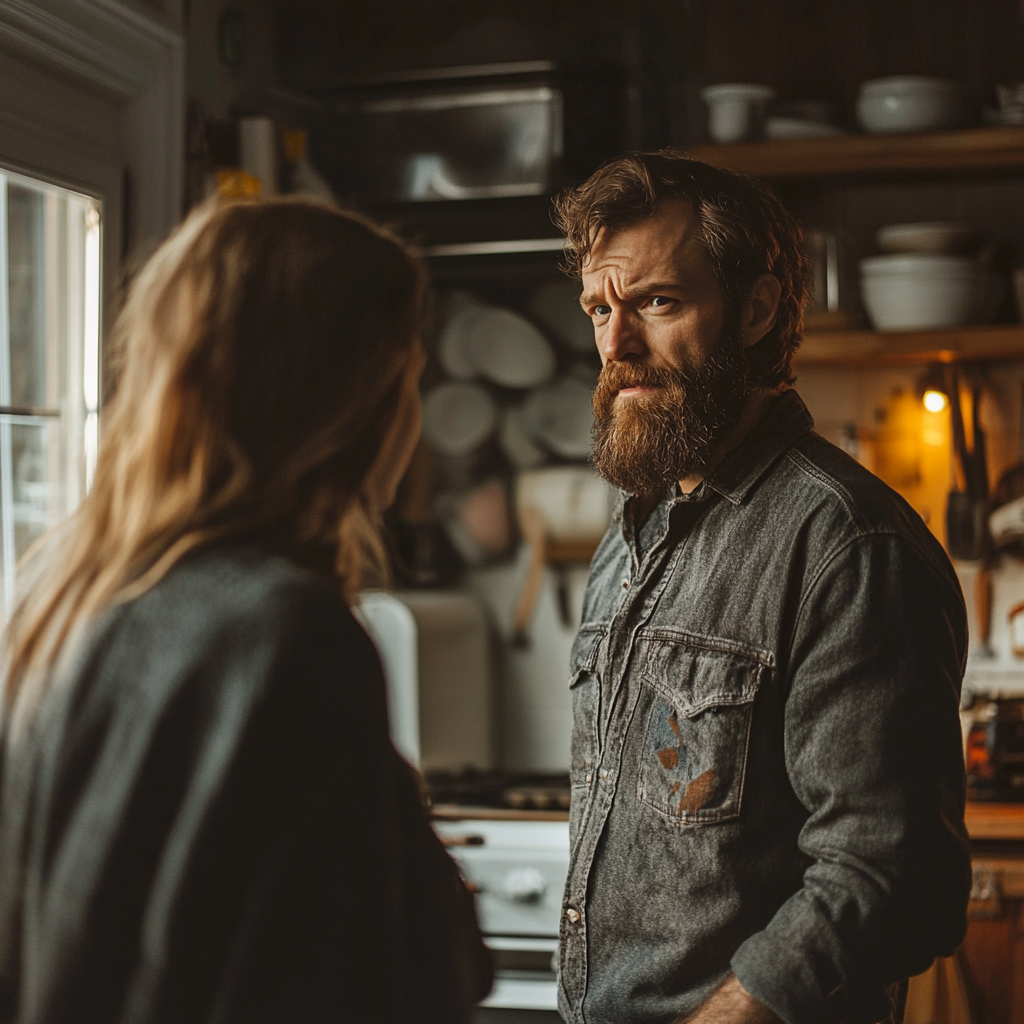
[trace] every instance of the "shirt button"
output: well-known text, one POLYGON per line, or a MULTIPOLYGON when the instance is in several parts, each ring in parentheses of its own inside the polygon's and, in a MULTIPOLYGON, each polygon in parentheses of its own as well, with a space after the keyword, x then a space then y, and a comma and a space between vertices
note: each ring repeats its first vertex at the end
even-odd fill
POLYGON ((628 590, 630 588, 630 584, 629 580, 623 580, 621 584, 621 585, 624 590, 628 590))
POLYGON ((568 908, 565 913, 565 915, 569 922, 574 924, 578 922, 580 918, 579 912, 573 908, 568 908))
POLYGON ((609 772, 606 770, 602 770, 600 773, 600 777, 602 781, 607 782, 609 777, 609 772))
POLYGON ((593 776, 593 772, 587 772, 585 778, 586 783, 589 784, 592 782, 593 776))

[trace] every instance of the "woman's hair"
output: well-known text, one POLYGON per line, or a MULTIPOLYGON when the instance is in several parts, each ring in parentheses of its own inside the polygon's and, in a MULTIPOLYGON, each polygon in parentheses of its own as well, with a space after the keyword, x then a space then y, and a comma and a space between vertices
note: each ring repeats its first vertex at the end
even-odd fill
POLYGON ((310 201, 275 200, 208 204, 199 209, 161 246, 136 277, 114 330, 112 353, 116 388, 105 415, 94 484, 80 509, 30 556, 35 582, 16 609, 8 629, 5 691, 11 700, 25 674, 50 667, 71 632, 107 605, 139 595, 158 580, 187 552, 213 540, 256 538, 309 564, 334 569, 351 595, 367 557, 381 559, 375 511, 363 491, 368 477, 398 406, 416 346, 423 277, 419 264, 397 240, 359 215, 310 201))
POLYGON ((567 190, 555 199, 555 221, 566 236, 567 273, 578 278, 583 273, 599 231, 626 228, 655 215, 664 202, 679 198, 690 202, 698 220, 701 240, 715 273, 728 309, 738 312, 760 275, 773 274, 783 285, 775 325, 746 355, 750 383, 769 388, 794 382, 791 363, 801 337, 807 278, 806 261, 800 247, 802 235, 796 222, 766 185, 744 175, 715 168, 672 148, 649 153, 630 152, 609 162, 578 187, 567 190))

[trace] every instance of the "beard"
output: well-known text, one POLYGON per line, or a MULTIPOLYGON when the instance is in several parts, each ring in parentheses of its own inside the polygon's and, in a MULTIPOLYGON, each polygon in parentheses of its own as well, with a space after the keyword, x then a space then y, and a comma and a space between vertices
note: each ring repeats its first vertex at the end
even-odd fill
POLYGON ((662 495, 668 486, 707 466, 717 448, 738 424, 752 392, 748 379, 745 350, 737 332, 726 327, 714 348, 698 366, 688 362, 681 367, 657 368, 636 362, 609 362, 603 367, 593 398, 595 418, 592 462, 601 477, 634 496, 662 495), (616 400, 618 390, 631 387, 651 387, 653 393, 616 400))

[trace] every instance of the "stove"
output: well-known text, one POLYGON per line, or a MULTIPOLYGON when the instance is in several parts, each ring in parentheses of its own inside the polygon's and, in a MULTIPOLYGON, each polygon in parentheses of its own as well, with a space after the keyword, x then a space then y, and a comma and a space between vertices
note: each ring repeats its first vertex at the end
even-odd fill
POLYGON ((495 987, 477 1012, 480 1023, 499 1024, 557 1021, 557 950, 563 891, 569 863, 568 778, 563 776, 510 776, 496 773, 471 777, 429 778, 429 787, 433 799, 434 827, 474 892, 481 929, 494 959, 496 975, 495 987))

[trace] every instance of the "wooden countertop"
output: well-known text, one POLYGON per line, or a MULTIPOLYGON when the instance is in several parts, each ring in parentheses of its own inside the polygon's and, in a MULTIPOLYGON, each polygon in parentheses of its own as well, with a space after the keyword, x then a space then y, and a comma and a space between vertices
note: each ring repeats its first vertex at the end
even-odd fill
MULTIPOLYGON (((1024 841, 1024 803, 1000 803, 968 802, 965 815, 968 832, 971 838, 977 840, 997 840, 1024 841)), ((508 820, 563 821, 568 820, 568 812, 563 810, 550 810, 504 809, 438 804, 431 809, 431 816, 439 820, 508 820)))
POLYGON ((433 819, 443 821, 474 820, 529 821, 568 821, 569 814, 567 810, 514 809, 508 808, 477 807, 448 804, 434 804, 430 810, 430 815, 433 819))
POLYGON ((1009 840, 1024 841, 1024 803, 989 803, 968 801, 965 818, 969 836, 976 840, 1009 840))

